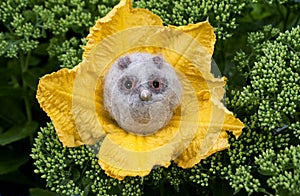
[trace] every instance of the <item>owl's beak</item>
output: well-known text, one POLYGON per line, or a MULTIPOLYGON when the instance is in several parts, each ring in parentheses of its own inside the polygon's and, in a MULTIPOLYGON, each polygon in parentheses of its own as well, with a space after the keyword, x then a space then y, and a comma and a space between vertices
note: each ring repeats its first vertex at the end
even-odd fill
POLYGON ((143 101, 149 101, 151 98, 152 94, 149 90, 143 89, 140 93, 140 99, 143 101))

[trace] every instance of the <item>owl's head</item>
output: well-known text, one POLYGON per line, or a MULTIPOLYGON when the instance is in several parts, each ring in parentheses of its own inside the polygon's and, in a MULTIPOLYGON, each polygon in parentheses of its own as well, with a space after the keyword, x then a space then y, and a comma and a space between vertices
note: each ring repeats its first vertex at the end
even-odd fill
POLYGON ((173 115, 174 110, 179 106, 181 98, 181 92, 182 90, 180 82, 172 66, 165 61, 162 56, 145 53, 132 53, 134 54, 125 55, 116 60, 112 65, 105 78, 104 85, 104 101, 105 107, 113 119, 115 119, 119 126, 125 130, 132 133, 142 135, 152 134, 168 124, 173 115))

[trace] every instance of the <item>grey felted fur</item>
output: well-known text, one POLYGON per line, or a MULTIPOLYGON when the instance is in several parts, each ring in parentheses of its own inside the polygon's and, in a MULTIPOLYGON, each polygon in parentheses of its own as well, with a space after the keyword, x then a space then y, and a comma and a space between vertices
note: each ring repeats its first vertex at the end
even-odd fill
POLYGON ((105 78, 104 85, 104 104, 106 109, 122 129, 135 134, 142 135, 152 134, 167 125, 173 115, 174 110, 180 105, 182 87, 172 66, 165 61, 161 55, 155 55, 147 53, 132 53, 134 54, 125 55, 116 60, 112 65, 105 78))

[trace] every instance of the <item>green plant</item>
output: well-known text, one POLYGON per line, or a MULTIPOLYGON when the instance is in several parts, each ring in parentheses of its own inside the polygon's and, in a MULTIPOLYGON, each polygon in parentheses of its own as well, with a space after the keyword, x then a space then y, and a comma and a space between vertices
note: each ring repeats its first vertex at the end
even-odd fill
MULTIPOLYGON (((97 164, 97 158, 84 146, 76 148, 64 148, 59 141, 52 125, 36 103, 35 96, 36 85, 40 76, 63 67, 71 68, 81 61, 82 50, 88 30, 97 19, 105 15, 118 1, 98 0, 89 1, 81 0, 74 1, 68 0, 10 0, 0 2, 0 60, 2 64, 0 68, 0 133, 0 191, 0 195, 18 190, 8 190, 4 188, 7 184, 17 186, 21 194, 28 194, 28 188, 40 186, 44 188, 44 181, 48 190, 67 195, 81 194, 90 195, 103 195, 107 194, 120 195, 190 195, 231 195, 235 193, 241 195, 251 194, 278 195, 299 195, 299 182, 300 171, 299 164, 300 125, 299 121, 299 76, 300 72, 299 51, 300 47, 299 12, 300 2, 295 0, 258 1, 197 1, 190 0, 170 1, 134 1, 135 6, 147 8, 162 17, 165 24, 180 25, 202 21, 208 19, 216 29, 218 39, 214 56, 222 72, 228 79, 227 105, 248 126, 237 141, 232 136, 230 150, 217 153, 204 160, 193 168, 185 170, 179 168, 172 164, 169 168, 156 168, 145 178, 126 178, 120 181, 107 177, 97 164), (42 182, 32 174, 32 170, 42 177, 42 182), (33 169, 29 156, 32 145, 31 155, 35 165, 33 169), (45 127, 38 131, 36 140, 33 139, 39 126, 45 127)), ((29 190, 31 194, 52 194, 46 191, 37 188, 29 190)))
POLYGON ((300 83, 299 82, 300 47, 299 43, 300 39, 300 26, 293 28, 289 31, 282 33, 277 29, 270 26, 265 26, 263 31, 249 34, 248 40, 249 52, 239 52, 236 56, 235 60, 247 83, 241 91, 232 91, 233 98, 229 103, 233 109, 247 125, 247 130, 240 140, 233 143, 232 149, 228 152, 236 156, 231 156, 231 160, 235 168, 231 168, 232 175, 228 178, 237 192, 244 187, 249 193, 261 191, 266 193, 272 189, 276 195, 296 195, 300 194, 299 180, 300 172, 298 164, 299 160, 298 152, 300 147, 299 132, 300 83), (249 183, 240 183, 245 176, 249 176, 249 183), (248 165, 245 169, 244 165, 248 165))

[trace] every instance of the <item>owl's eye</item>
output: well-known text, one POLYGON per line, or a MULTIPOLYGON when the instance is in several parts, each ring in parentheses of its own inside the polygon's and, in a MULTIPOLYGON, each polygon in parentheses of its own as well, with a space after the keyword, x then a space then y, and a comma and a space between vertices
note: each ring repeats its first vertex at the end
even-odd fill
MULTIPOLYGON (((150 89, 155 93, 162 93, 167 89, 168 85, 168 83, 166 79, 164 78, 158 77, 160 78, 154 77, 154 79, 150 79, 149 80, 148 84, 150 89)), ((153 78, 153 76, 151 77, 153 78)))
POLYGON ((152 81, 152 87, 155 89, 160 89, 161 87, 161 82, 159 80, 156 80, 152 81))
POLYGON ((124 83, 125 88, 129 90, 133 88, 133 82, 130 80, 126 80, 124 83))
POLYGON ((135 76, 124 76, 126 77, 122 77, 118 82, 118 86, 120 91, 125 94, 131 93, 134 88, 136 87, 138 80, 135 76))
POLYGON ((162 89, 163 85, 161 81, 157 79, 150 82, 150 87, 156 91, 160 91, 162 89))

